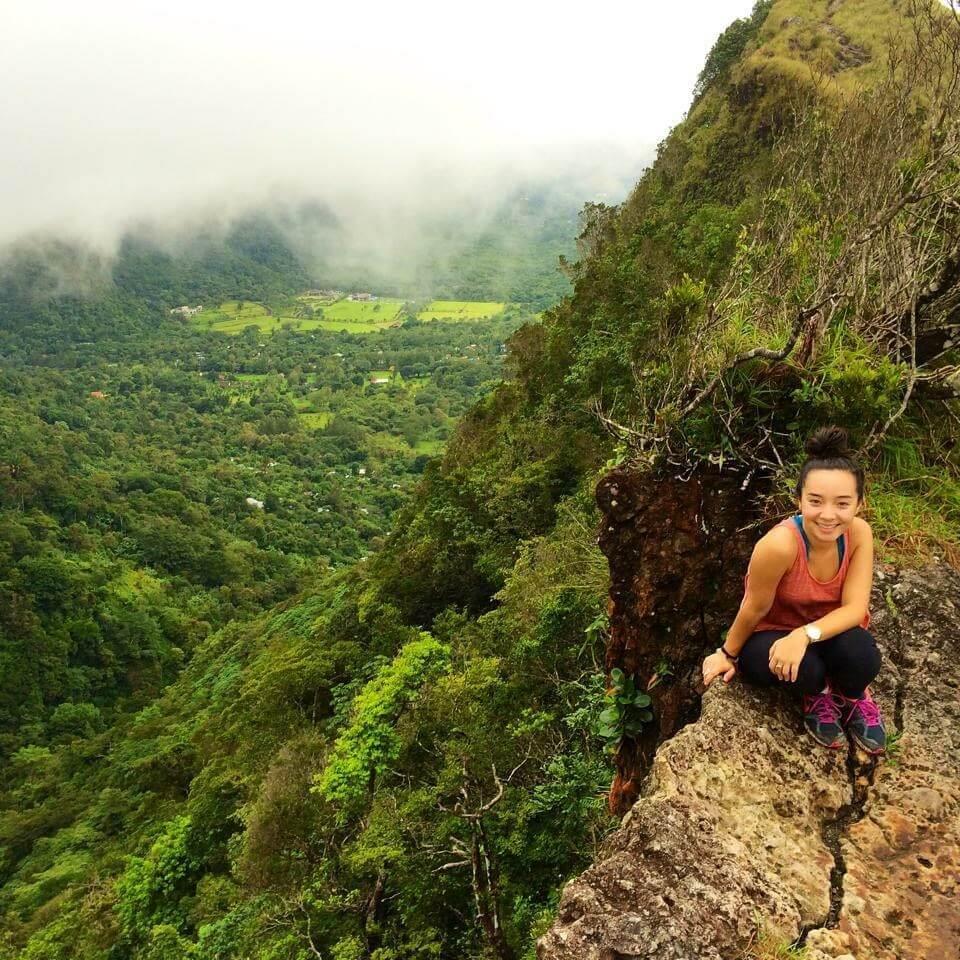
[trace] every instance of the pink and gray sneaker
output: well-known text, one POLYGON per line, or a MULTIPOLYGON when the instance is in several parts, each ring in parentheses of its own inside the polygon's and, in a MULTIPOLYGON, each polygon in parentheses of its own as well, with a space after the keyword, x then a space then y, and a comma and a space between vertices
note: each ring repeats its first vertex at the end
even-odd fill
POLYGON ((802 703, 804 724, 807 731, 819 744, 830 749, 843 749, 847 742, 842 723, 841 709, 832 692, 828 690, 814 695, 804 695, 802 703))
POLYGON ((833 693, 842 712, 842 724, 847 734, 856 745, 868 753, 875 755, 886 751, 886 734, 878 705, 873 699, 867 687, 860 699, 847 698, 838 692, 833 693))

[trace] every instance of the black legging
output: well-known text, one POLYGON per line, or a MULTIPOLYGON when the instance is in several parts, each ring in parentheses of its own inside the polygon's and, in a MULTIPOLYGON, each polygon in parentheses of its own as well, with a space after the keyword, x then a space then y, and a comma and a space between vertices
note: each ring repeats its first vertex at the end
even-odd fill
POLYGON ((765 686, 777 684, 795 687, 805 694, 820 693, 828 679, 834 688, 847 697, 862 698, 866 687, 880 672, 881 658, 873 634, 858 625, 829 639, 809 644, 799 666, 797 680, 793 682, 781 680, 769 669, 769 650, 774 641, 792 631, 785 630, 756 632, 749 637, 740 654, 738 672, 750 683, 765 686))

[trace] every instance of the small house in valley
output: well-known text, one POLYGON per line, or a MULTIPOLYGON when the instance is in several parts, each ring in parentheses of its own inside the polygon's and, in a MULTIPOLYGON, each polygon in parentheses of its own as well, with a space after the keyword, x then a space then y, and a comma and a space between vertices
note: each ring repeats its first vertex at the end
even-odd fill
POLYGON ((187 319, 203 311, 203 306, 199 305, 192 307, 185 305, 183 305, 170 310, 170 316, 178 316, 183 319, 187 319))

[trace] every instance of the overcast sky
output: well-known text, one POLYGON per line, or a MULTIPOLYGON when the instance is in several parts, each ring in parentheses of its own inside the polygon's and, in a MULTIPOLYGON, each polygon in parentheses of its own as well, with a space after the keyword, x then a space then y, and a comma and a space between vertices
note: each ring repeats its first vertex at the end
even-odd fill
POLYGON ((90 0, 80 3, 28 0, 6 4, 0 20, 0 122, 4 136, 0 160, 0 243, 29 231, 53 229, 105 241, 138 217, 169 219, 230 210, 270 197, 313 193, 339 203, 403 203, 411 210, 488 194, 515 174, 548 175, 577 152, 588 166, 647 161, 655 144, 682 118, 706 53, 723 27, 752 8, 752 0, 689 0, 685 3, 494 0, 476 4, 414 0, 387 3, 220 0, 90 0))

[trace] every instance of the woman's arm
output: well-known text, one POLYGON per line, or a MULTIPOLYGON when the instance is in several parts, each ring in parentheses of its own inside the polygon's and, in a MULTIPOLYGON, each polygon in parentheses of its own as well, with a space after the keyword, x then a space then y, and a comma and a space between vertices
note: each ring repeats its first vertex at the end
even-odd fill
POLYGON ((748 569, 747 587, 737 615, 727 634, 724 646, 734 656, 738 655, 757 625, 769 611, 773 604, 779 582, 792 565, 795 559, 797 546, 792 534, 784 528, 776 527, 755 545, 748 569))
MULTIPOLYGON (((797 546, 792 534, 784 528, 778 527, 768 533, 755 546, 748 569, 747 586, 739 611, 727 634, 724 647, 732 656, 737 656, 756 627, 772 606, 780 580, 794 562, 797 546)), ((708 686, 719 675, 728 684, 735 674, 735 664, 719 650, 705 659, 702 670, 704 686, 708 686)))

